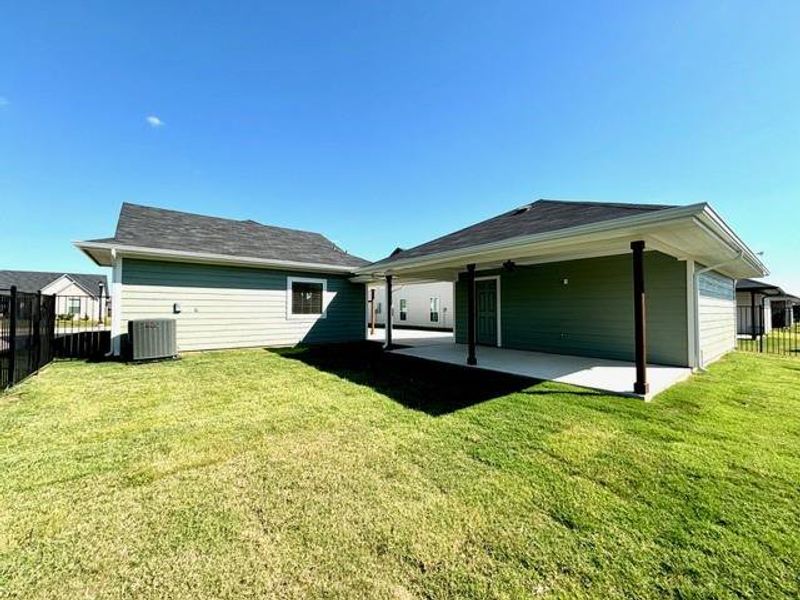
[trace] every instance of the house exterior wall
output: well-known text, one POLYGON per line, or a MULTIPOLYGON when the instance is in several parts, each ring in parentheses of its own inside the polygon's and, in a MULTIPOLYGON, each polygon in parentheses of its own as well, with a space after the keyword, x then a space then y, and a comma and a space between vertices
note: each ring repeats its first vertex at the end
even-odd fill
POLYGON ((719 273, 713 272, 706 272, 698 276, 698 311, 700 330, 699 340, 700 344, 700 358, 702 367, 707 365, 736 347, 736 335, 737 327, 735 281, 719 273))
MULTIPOLYGON (((453 326, 453 282, 434 282, 421 284, 412 284, 394 283, 393 288, 394 319, 392 324, 396 327, 420 327, 445 330, 451 330, 453 326), (431 305, 431 298, 439 298, 439 321, 431 321, 430 309, 431 305), (406 320, 400 320, 400 305, 402 300, 406 300, 407 316, 406 320)), ((388 308, 386 302, 385 286, 377 286, 370 289, 375 289, 376 315, 376 324, 384 325, 388 308)))
POLYGON ((351 283, 345 275, 322 274, 237 267, 154 261, 124 258, 122 262, 122 332, 127 331, 127 321, 133 319, 160 318, 176 318, 178 351, 242 347, 275 346, 290 346, 302 343, 323 343, 359 340, 365 337, 366 294, 364 285, 351 283), (324 315, 291 315, 287 284, 290 277, 325 280, 324 315), (180 303, 180 313, 173 313, 174 303, 180 303))
MULTIPOLYGON (((500 301, 502 347, 627 360, 634 360, 632 261, 629 254, 517 267, 512 271, 480 272, 477 277, 499 273, 501 294, 500 301)), ((689 365, 686 264, 660 252, 645 252, 645 276, 647 299, 647 327, 648 361, 662 364, 685 366, 689 365)), ((466 285, 461 278, 456 286, 456 342, 466 343, 466 285)))

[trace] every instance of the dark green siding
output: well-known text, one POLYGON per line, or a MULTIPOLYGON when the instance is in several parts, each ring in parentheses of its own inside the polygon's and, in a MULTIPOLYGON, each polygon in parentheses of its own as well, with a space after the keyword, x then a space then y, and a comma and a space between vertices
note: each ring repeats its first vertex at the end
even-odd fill
MULTIPOLYGON (((501 298, 502 346, 508 348, 630 360, 634 357, 633 334, 632 262, 629 254, 515 268, 514 272, 496 271, 477 274, 482 275, 501 274, 501 298)), ((671 365, 688 365, 686 264, 658 252, 646 252, 645 257, 645 273, 647 300, 648 361, 671 365)), ((466 343, 466 289, 462 280, 456 285, 456 338, 459 343, 466 343)))

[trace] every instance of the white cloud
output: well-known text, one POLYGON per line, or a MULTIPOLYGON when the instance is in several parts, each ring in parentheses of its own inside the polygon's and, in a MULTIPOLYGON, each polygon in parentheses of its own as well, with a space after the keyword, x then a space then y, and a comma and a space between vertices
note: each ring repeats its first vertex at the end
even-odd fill
POLYGON ((164 126, 165 124, 160 118, 154 115, 148 115, 145 120, 149 125, 154 128, 158 128, 164 126))
POLYGON ((0 96, 0 108, 10 105, 10 101, 6 97, 2 96, 0 96))

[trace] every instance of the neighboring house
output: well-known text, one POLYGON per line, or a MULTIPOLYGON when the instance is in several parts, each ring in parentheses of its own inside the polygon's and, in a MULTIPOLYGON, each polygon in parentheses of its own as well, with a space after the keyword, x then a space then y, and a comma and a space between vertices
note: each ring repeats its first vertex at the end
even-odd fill
POLYGON ((702 367, 736 347, 735 279, 765 275, 766 267, 709 205, 674 206, 540 200, 357 269, 359 282, 387 280, 395 286, 402 282, 441 280, 456 283, 455 312, 455 340, 466 344, 465 353, 468 364, 476 364, 474 345, 481 344, 506 348, 636 361, 639 375, 634 389, 638 394, 648 387, 644 377, 644 361, 679 366, 702 367))
POLYGON ((41 291, 43 295, 56 295, 56 314, 63 319, 88 319, 99 320, 101 316, 106 317, 109 309, 107 276, 100 274, 95 274, 2 270, 0 274, 0 289, 16 286, 19 291, 34 293, 41 291))
MULTIPOLYGON (((453 329, 453 299, 454 287, 452 282, 434 282, 430 283, 405 284, 399 283, 393 286, 393 310, 395 327, 400 328, 431 329, 448 331, 453 329)), ((374 289, 375 320, 378 325, 384 325, 387 311, 385 286, 370 286, 370 299, 374 289)))
POLYGON ((78 247, 99 265, 112 267, 112 298, 115 308, 112 320, 113 353, 120 354, 128 319, 176 318, 178 350, 191 350, 259 346, 286 346, 300 343, 335 342, 364 339, 366 332, 366 290, 364 285, 352 283, 350 277, 355 268, 368 264, 365 260, 352 256, 318 233, 268 226, 249 220, 238 221, 124 203, 122 207, 114 237, 75 243, 78 247))
POLYGON ((800 298, 787 293, 780 287, 764 282, 751 279, 743 279, 736 282, 737 316, 737 334, 755 336, 770 333, 773 328, 791 327, 795 322, 797 309, 800 305, 800 298))

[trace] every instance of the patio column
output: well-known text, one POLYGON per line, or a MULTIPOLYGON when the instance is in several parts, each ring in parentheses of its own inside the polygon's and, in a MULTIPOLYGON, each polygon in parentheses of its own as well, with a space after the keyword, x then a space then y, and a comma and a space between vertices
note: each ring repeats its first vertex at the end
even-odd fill
POLYGON ((384 349, 389 351, 392 347, 392 331, 393 323, 392 300, 392 286, 393 276, 389 275, 385 276, 386 284, 386 302, 385 335, 384 349))
POLYGON ((469 264, 467 267, 467 328, 468 350, 467 365, 477 365, 476 350, 476 309, 475 286, 475 264, 469 264))
POLYGON ((634 310, 635 357, 636 369, 636 380, 634 384, 634 392, 643 395, 648 393, 649 389, 646 370, 646 312, 643 257, 645 244, 642 240, 631 242, 631 248, 633 252, 633 276, 634 310))

